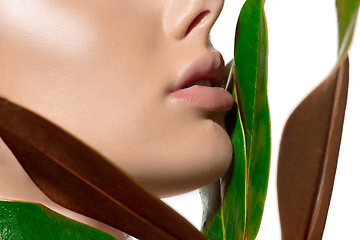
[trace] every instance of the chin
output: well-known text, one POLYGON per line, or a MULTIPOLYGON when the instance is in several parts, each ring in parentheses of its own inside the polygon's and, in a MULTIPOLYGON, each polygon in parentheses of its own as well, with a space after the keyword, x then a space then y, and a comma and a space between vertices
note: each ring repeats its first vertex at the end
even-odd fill
POLYGON ((194 190, 211 183, 222 177, 226 172, 230 165, 232 160, 233 150, 231 141, 228 135, 222 126, 209 119, 206 126, 201 132, 182 144, 178 145, 173 153, 167 158, 163 159, 157 164, 148 167, 146 172, 138 173, 133 174, 138 181, 154 194, 161 198, 174 196, 194 190))

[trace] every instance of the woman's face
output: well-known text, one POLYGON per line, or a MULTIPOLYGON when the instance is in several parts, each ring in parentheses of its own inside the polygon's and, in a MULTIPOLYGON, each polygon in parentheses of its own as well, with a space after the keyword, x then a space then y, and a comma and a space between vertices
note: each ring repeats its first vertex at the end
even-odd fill
POLYGON ((224 116, 234 103, 231 97, 225 90, 208 86, 219 85, 224 73, 224 65, 221 55, 214 50, 209 40, 209 31, 221 10, 224 0, 0 0, 0 95, 39 113, 67 130, 94 148, 159 196, 167 196, 191 190, 212 182, 223 175, 230 163, 232 152, 231 142, 224 129, 224 116))

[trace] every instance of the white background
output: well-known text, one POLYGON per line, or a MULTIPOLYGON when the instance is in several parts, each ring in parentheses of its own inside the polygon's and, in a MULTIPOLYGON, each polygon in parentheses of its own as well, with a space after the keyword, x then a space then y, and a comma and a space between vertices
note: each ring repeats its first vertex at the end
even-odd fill
MULTIPOLYGON (((336 60, 337 52, 337 25, 335 5, 335 0, 267 0, 265 6, 268 25, 269 49, 268 89, 272 128, 272 154, 270 176, 267 196, 263 218, 257 240, 280 240, 281 236, 277 205, 276 180, 276 174, 278 151, 281 134, 285 121, 297 104, 322 80, 329 74, 336 60)), ((329 213, 323 239, 327 240, 340 239, 360 239, 359 223, 360 209, 360 156, 359 152, 360 146, 360 113, 360 26, 357 27, 350 52, 350 79, 348 100, 337 172, 329 213)), ((226 62, 233 57, 234 30, 239 12, 244 0, 225 0, 225 5, 221 15, 211 34, 213 44, 223 55, 226 62)), ((164 200, 199 228, 202 214, 201 203, 198 192, 195 192, 164 200)))

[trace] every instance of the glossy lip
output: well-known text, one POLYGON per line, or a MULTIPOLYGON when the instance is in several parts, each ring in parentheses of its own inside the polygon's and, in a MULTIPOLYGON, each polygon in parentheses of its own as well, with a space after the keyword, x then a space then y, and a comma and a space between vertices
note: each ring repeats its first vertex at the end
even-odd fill
POLYGON ((211 52, 199 58, 189 65, 180 75, 179 79, 170 91, 171 99, 177 102, 185 102, 204 110, 211 111, 226 111, 230 109, 234 102, 232 95, 227 91, 220 87, 226 76, 224 62, 219 52, 211 52), (193 85, 189 87, 186 87, 200 80, 205 80, 210 80, 211 86, 207 86, 193 85))

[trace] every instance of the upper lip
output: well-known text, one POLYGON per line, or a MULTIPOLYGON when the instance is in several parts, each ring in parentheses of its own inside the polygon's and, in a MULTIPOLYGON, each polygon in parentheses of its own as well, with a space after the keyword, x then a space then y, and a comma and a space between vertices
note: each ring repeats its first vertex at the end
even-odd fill
POLYGON ((212 87, 220 87, 222 83, 225 74, 225 70, 224 61, 220 53, 215 51, 210 53, 209 53, 202 56, 197 59, 185 68, 180 74, 180 76, 176 82, 174 87, 172 88, 170 92, 174 92, 192 84, 199 80, 205 79, 210 81, 212 87))

